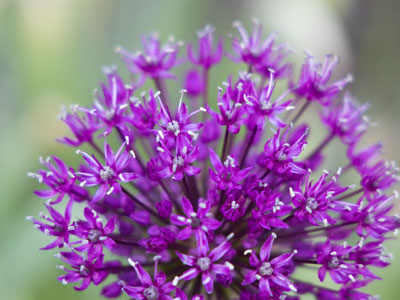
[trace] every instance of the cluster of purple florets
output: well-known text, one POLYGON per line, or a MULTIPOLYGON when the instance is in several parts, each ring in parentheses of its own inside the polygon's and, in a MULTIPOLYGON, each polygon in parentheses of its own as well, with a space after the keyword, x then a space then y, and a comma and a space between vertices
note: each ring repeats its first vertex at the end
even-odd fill
POLYGON ((134 80, 126 83, 112 67, 106 70, 107 80, 96 93, 93 107, 72 106, 71 111, 63 111, 59 118, 71 129, 73 137, 63 137, 60 142, 77 149, 76 153, 82 156, 82 163, 75 169, 55 156, 40 160, 44 169, 29 174, 48 187, 34 193, 44 199, 48 215, 42 213, 39 219, 28 217, 39 230, 56 239, 42 249, 62 249, 56 256, 66 264, 57 266, 65 273, 58 278, 64 284, 79 282, 75 289, 84 290, 92 283, 97 286, 105 281, 101 294, 113 299, 124 293, 138 300, 263 299, 299 299, 307 293, 319 299, 376 299, 358 289, 379 278, 372 271, 374 267, 387 267, 390 257, 382 245, 400 227, 400 217, 390 214, 397 194, 390 189, 399 181, 398 170, 393 163, 380 160, 381 144, 365 146, 361 140, 371 124, 364 115, 367 105, 359 105, 350 95, 341 93, 352 77, 332 82, 331 73, 339 60, 329 54, 321 64, 308 54, 297 78, 288 57, 290 51, 282 44, 277 44, 275 33, 262 41, 261 25, 256 22, 250 35, 240 23, 234 23, 240 35, 231 37, 233 52, 226 53, 222 38, 215 42, 212 27, 207 27, 198 34, 198 46, 188 45, 186 55, 177 57, 182 45, 171 40, 163 46, 155 34, 143 38, 143 52, 132 53, 121 48, 117 48, 134 80), (209 73, 225 56, 247 70, 237 76, 220 78, 220 88, 215 91, 209 89, 209 73), (315 116, 326 129, 326 134, 315 146, 306 148, 312 130, 304 119, 304 112, 311 108, 320 111, 315 116), (348 160, 333 170, 323 170, 331 163, 325 151, 333 140, 340 140, 348 160), (167 79, 177 80, 173 68, 179 63, 187 63, 181 91, 167 89, 167 79), (358 175, 357 185, 346 185, 342 175, 348 171, 358 175), (288 88, 286 92, 276 95, 275 87, 278 80, 288 88), (149 80, 154 82, 156 88, 145 92, 140 89, 149 80), (315 270, 315 278, 304 278, 302 269, 315 270), (81 218, 72 218, 72 207, 82 209, 81 218), (327 275, 335 284, 326 286, 327 275), (112 140, 120 140, 117 145, 109 145, 112 140))

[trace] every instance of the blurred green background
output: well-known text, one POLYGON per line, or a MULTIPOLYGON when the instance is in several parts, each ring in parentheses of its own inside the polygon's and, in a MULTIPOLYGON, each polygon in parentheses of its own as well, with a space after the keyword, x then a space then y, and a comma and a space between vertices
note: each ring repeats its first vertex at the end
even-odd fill
MULTIPOLYGON (((62 285, 55 279, 61 272, 54 267, 60 262, 49 252, 42 252, 37 249, 49 241, 23 219, 27 215, 37 215, 42 208, 42 201, 31 194, 37 183, 26 176, 26 172, 39 169, 37 157, 55 154, 73 160, 73 151, 55 142, 56 138, 66 134, 66 128, 56 118, 62 104, 74 104, 89 105, 92 100, 92 91, 102 79, 101 66, 114 64, 121 65, 119 58, 114 52, 114 46, 121 45, 132 50, 139 48, 140 34, 158 31, 164 38, 172 34, 179 40, 194 41, 196 32, 206 24, 215 25, 218 34, 233 33, 231 22, 239 18, 250 28, 252 17, 256 17, 265 25, 266 31, 277 30, 296 53, 293 57, 302 61, 304 56, 302 50, 306 49, 320 58, 327 52, 341 56, 341 63, 337 73, 338 77, 351 71, 356 77, 350 88, 359 99, 371 103, 370 118, 380 124, 370 132, 370 141, 381 140, 386 144, 385 151, 388 159, 399 161, 400 97, 400 2, 396 0, 377 1, 371 0, 319 0, 223 1, 205 0, 199 1, 177 0, 173 1, 49 0, 0 0, 0 183, 1 198, 0 203, 0 298, 5 300, 62 299, 97 299, 98 289, 92 288, 80 293, 62 285)), ((399 299, 400 262, 395 260, 392 266, 377 273, 384 278, 368 287, 368 291, 381 295, 383 299, 399 299)), ((400 252, 400 240, 387 243, 395 258, 400 252)), ((227 64, 225 74, 233 64, 227 64)), ((226 78, 215 78, 219 83, 226 78)))

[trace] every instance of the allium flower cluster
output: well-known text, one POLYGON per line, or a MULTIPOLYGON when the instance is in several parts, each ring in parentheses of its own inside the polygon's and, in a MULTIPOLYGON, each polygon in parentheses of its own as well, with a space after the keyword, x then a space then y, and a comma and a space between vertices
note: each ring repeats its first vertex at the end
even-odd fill
POLYGON ((81 163, 74 168, 56 156, 39 160, 43 166, 37 173, 28 173, 45 186, 34 193, 44 200, 47 214, 41 213, 39 218, 28 217, 51 241, 43 250, 60 249, 56 255, 63 263, 57 267, 63 271, 58 279, 64 284, 73 284, 77 291, 110 279, 100 293, 106 298, 116 298, 125 293, 131 298, 140 300, 233 299, 247 300, 276 299, 299 299, 309 293, 317 299, 375 299, 359 289, 379 278, 373 269, 389 266, 391 256, 382 245, 400 227, 400 218, 390 213, 398 194, 390 189, 399 181, 399 170, 393 163, 381 160, 380 144, 365 146, 362 140, 370 125, 364 114, 368 106, 358 104, 349 93, 342 93, 350 77, 332 82, 331 76, 338 59, 328 55, 322 65, 308 55, 296 80, 287 47, 278 43, 275 33, 263 41, 261 25, 256 22, 250 35, 240 23, 234 23, 239 35, 232 37, 232 51, 225 51, 224 38, 214 39, 214 29, 208 26, 198 34, 198 43, 191 43, 184 52, 181 44, 171 41, 164 45, 156 35, 142 38, 144 51, 134 53, 119 47, 118 52, 132 74, 133 81, 125 81, 115 69, 106 69, 106 81, 95 94, 94 104, 90 107, 73 106, 70 112, 64 109, 60 117, 73 134, 59 140, 79 155, 81 163), (219 89, 212 90, 209 78, 214 66, 227 57, 246 71, 218 79, 219 89), (334 139, 340 142, 348 160, 330 170, 324 170, 333 164, 326 151, 334 139), (312 113, 313 108, 322 125, 319 131, 309 127, 303 112, 312 113), (168 90, 168 79, 182 82, 182 90, 168 90), (175 75, 175 66, 179 63, 187 69, 183 79, 175 75), (359 175, 356 182, 347 182, 343 175, 350 171, 359 175), (151 80, 156 88, 143 92, 141 85, 151 80), (314 270, 314 277, 303 278, 302 269, 314 270), (277 82, 288 89, 282 93, 275 92, 277 82), (81 210, 81 218, 73 217, 72 212, 81 210), (327 276, 337 285, 327 286, 327 276), (306 148, 311 137, 315 146, 306 148))

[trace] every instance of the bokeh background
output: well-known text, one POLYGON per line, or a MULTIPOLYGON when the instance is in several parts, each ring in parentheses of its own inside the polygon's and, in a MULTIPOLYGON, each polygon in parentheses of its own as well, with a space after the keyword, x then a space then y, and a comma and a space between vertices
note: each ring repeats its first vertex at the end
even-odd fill
MULTIPOLYGON (((282 40, 287 42, 295 52, 294 59, 301 63, 304 48, 321 59, 325 53, 333 53, 342 57, 337 77, 352 72, 356 78, 350 89, 360 100, 371 102, 370 118, 380 124, 370 132, 370 140, 383 140, 387 159, 400 161, 400 58, 400 2, 396 0, 317 0, 225 1, 205 0, 199 1, 177 0, 114 1, 104 0, 0 0, 0 208, 0 298, 5 300, 62 299, 97 299, 98 288, 91 288, 81 294, 61 285, 55 278, 62 272, 54 268, 59 262, 51 253, 38 251, 38 248, 49 241, 33 228, 30 222, 23 221, 26 215, 37 215, 42 208, 42 201, 32 195, 32 191, 38 185, 25 174, 39 168, 38 157, 54 154, 73 160, 73 151, 55 142, 56 138, 66 134, 66 128, 56 118, 62 104, 74 104, 89 105, 92 100, 92 91, 103 78, 101 69, 104 65, 121 64, 119 58, 114 52, 115 45, 121 45, 132 50, 138 49, 140 34, 158 31, 165 38, 172 34, 179 40, 195 40, 195 32, 207 24, 215 25, 218 35, 233 32, 231 22, 239 18, 250 28, 252 17, 257 17, 265 26, 266 31, 279 30, 282 40)), ((400 261, 394 260, 392 266, 378 273, 384 280, 373 283, 367 290, 386 299, 399 299, 400 261)), ((400 240, 388 242, 388 250, 393 252, 395 257, 400 255, 400 240)), ((222 75, 233 67, 226 59, 222 75)), ((219 83, 226 78, 213 77, 219 83)))

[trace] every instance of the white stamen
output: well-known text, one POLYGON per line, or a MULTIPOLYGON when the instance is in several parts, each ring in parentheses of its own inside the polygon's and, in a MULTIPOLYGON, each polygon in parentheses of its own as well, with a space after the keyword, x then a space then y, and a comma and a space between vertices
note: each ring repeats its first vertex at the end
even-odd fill
POLYGON ((138 262, 133 261, 131 258, 128 258, 128 262, 131 266, 135 268, 138 263, 138 262))
POLYGON ((252 253, 252 250, 250 249, 248 249, 244 251, 243 255, 246 256, 252 253))
POLYGON ((234 233, 233 232, 229 234, 226 239, 227 241, 231 240, 234 236, 234 233))

